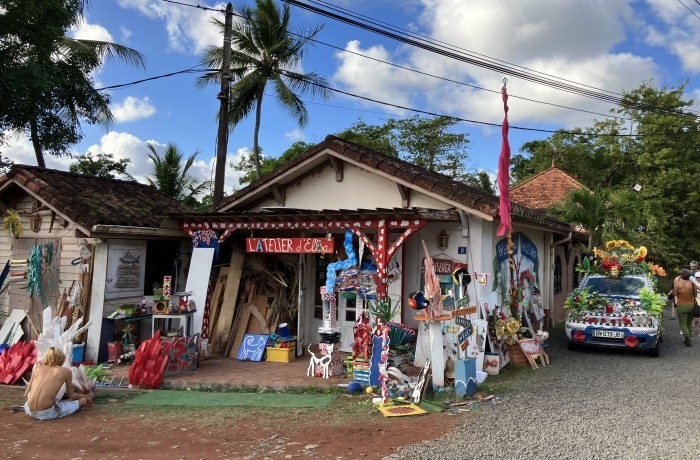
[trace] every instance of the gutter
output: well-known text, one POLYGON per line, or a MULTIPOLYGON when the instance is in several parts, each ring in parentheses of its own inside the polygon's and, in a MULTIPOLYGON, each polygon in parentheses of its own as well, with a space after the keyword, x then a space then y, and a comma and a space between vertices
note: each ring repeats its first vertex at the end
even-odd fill
POLYGON ((91 235, 98 234, 108 236, 125 236, 144 237, 148 236, 159 237, 165 237, 188 238, 188 235, 183 231, 179 229, 161 229, 149 227, 142 227, 115 225, 110 225, 99 224, 91 226, 91 235))

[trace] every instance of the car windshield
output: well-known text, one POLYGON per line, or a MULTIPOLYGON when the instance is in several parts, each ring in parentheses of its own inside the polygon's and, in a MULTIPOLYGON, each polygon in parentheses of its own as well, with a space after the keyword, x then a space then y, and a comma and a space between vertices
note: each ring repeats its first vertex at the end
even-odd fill
POLYGON ((644 279, 640 278, 625 277, 621 278, 597 277, 591 277, 584 282, 583 288, 591 286, 591 292, 596 291, 603 295, 610 296, 629 296, 638 297, 641 291, 646 285, 644 279))

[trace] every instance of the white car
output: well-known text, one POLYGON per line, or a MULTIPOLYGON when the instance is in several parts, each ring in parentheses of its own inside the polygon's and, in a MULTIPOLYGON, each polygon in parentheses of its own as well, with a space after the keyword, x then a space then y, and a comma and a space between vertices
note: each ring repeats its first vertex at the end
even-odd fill
POLYGON ((583 346, 632 349, 647 351, 652 357, 658 357, 660 352, 661 332, 661 317, 656 317, 639 306, 639 296, 643 288, 655 290, 651 280, 645 275, 627 275, 616 278, 595 274, 588 274, 584 278, 575 293, 585 292, 596 293, 608 302, 594 302, 592 308, 579 310, 570 309, 567 315, 565 329, 570 350, 583 346))

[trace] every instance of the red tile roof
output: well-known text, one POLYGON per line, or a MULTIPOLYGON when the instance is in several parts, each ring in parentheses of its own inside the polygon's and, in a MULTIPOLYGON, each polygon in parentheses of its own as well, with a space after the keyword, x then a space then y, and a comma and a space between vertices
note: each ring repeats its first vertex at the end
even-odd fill
MULTIPOLYGON (((335 136, 329 135, 321 142, 274 171, 262 177, 225 199, 219 207, 228 211, 246 211, 233 209, 226 205, 262 186, 327 148, 351 160, 413 184, 425 190, 457 203, 495 217, 499 214, 499 198, 476 188, 457 181, 448 176, 428 170, 411 163, 375 151, 353 142, 335 136)), ((513 202, 511 212, 512 218, 516 221, 540 223, 553 229, 570 231, 570 224, 513 202)))
POLYGON ((510 191, 510 197, 512 201, 536 210, 544 211, 556 203, 563 201, 567 194, 575 189, 586 187, 563 170, 554 166, 548 169, 539 173, 514 187, 510 191))
POLYGON ((174 199, 164 195, 152 186, 130 181, 92 177, 64 171, 40 168, 35 166, 14 165, 6 176, 0 177, 0 190, 5 190, 13 184, 29 190, 53 209, 86 229, 98 224, 157 228, 169 212, 184 212, 189 210, 174 199))

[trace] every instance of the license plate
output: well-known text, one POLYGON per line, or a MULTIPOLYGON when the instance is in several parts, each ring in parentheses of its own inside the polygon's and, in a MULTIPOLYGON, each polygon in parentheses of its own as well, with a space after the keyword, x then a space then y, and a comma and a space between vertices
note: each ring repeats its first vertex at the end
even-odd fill
POLYGON ((592 335, 595 337, 608 338, 624 338, 624 332, 620 331, 597 330, 594 330, 592 335))

